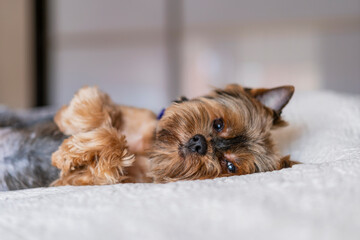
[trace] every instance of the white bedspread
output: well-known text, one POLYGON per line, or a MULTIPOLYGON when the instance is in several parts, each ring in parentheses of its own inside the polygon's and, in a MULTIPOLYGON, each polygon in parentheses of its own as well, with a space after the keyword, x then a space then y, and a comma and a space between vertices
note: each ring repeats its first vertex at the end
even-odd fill
POLYGON ((290 126, 279 131, 276 135, 279 139, 280 148, 284 154, 291 154, 293 159, 305 163, 292 168, 279 171, 201 181, 189 181, 165 184, 123 184, 107 186, 66 187, 46 188, 7 192, 0 192, 0 239, 140 239, 328 239, 360 239, 360 98, 326 92, 315 92, 311 93, 296 93, 292 101, 284 110, 284 117, 290 122, 290 126))

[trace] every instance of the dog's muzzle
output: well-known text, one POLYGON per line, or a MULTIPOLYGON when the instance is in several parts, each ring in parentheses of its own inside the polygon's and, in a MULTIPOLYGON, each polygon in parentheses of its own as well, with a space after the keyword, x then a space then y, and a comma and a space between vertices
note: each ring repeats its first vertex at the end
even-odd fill
POLYGON ((201 155, 205 155, 207 152, 208 147, 207 142, 204 136, 199 134, 198 134, 194 136, 187 142, 186 147, 191 152, 196 153, 201 155))

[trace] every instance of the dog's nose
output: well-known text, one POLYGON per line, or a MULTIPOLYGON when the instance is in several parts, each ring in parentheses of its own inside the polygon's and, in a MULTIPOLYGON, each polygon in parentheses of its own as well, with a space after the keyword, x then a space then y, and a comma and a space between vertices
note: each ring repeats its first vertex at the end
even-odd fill
POLYGON ((201 155, 205 155, 207 151, 207 142, 204 136, 199 134, 197 134, 190 139, 186 145, 187 148, 192 152, 197 153, 201 155))

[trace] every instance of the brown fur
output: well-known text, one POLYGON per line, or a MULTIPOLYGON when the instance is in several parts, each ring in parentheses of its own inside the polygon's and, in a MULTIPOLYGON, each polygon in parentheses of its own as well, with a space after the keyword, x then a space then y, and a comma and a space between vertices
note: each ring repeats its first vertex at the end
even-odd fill
POLYGON ((271 130, 277 127, 286 125, 280 116, 281 110, 287 103, 293 92, 293 87, 284 87, 287 94, 282 103, 281 109, 274 110, 263 105, 256 97, 266 93, 270 90, 243 89, 240 85, 228 85, 224 90, 218 89, 206 96, 172 105, 167 109, 163 118, 158 125, 156 139, 151 155, 151 172, 155 182, 165 182, 182 180, 214 178, 224 176, 248 174, 258 172, 277 170, 291 165, 284 163, 274 145, 271 134, 271 130), (188 140, 197 133, 205 136, 208 146, 208 150, 205 156, 187 151, 185 146, 188 140), (244 140, 228 149, 217 149, 213 141, 235 139, 238 138, 244 140), (212 121, 221 117, 225 125, 224 129, 219 133, 212 129, 212 121), (226 168, 226 161, 233 163, 237 169, 235 173, 229 172, 226 168))
POLYGON ((150 147, 153 140, 153 134, 156 123, 156 116, 149 110, 117 105, 112 102, 107 94, 103 93, 97 87, 84 87, 77 92, 69 105, 62 107, 55 116, 55 122, 63 133, 70 135, 52 156, 52 164, 61 170, 60 178, 51 185, 96 185, 111 184, 123 182, 147 182, 151 181, 146 174, 148 171, 148 159, 146 155, 146 149, 150 147))
POLYGON ((297 163, 290 160, 289 156, 281 157, 274 145, 271 130, 286 125, 281 116, 281 110, 289 101, 294 91, 293 87, 287 86, 271 89, 245 89, 238 85, 232 84, 223 89, 215 89, 209 95, 189 100, 184 97, 167 108, 161 120, 157 122, 154 114, 148 110, 128 107, 114 104, 108 96, 97 89, 86 87, 80 90, 68 106, 64 106, 55 116, 55 121, 63 133, 71 135, 52 156, 53 165, 61 169, 60 178, 52 185, 65 185, 110 184, 122 182, 168 182, 181 180, 204 179, 276 170, 286 167, 290 167, 297 163), (189 150, 188 141, 196 135, 202 135, 206 141, 207 151, 203 155, 189 150), (222 118, 224 125, 223 129, 219 132, 214 130, 213 125, 214 120, 222 118), (236 167, 234 172, 227 170, 230 162, 236 167))

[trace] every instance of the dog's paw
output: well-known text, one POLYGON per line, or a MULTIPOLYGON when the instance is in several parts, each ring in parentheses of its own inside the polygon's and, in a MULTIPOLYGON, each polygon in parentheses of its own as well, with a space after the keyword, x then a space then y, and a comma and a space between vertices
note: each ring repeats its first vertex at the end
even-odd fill
POLYGON ((291 160, 290 157, 290 155, 288 155, 280 159, 280 165, 279 169, 285 168, 289 168, 293 166, 293 165, 300 164, 302 163, 300 162, 291 160))
POLYGON ((121 135, 115 128, 109 127, 100 127, 88 132, 75 134, 64 141, 57 151, 52 154, 52 164, 61 170, 60 179, 56 180, 52 185, 93 185, 112 184, 121 182, 127 178, 125 168, 132 166, 135 159, 133 155, 128 152, 125 136, 121 135))
POLYGON ((62 132, 67 135, 71 135, 83 132, 87 132, 106 124, 110 126, 114 124, 114 120, 120 119, 121 113, 115 106, 108 95, 99 90, 97 87, 82 87, 75 95, 69 104, 62 107, 55 115, 54 120, 62 132))

